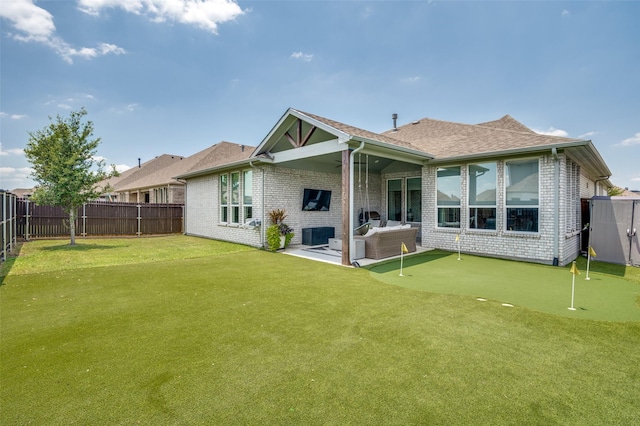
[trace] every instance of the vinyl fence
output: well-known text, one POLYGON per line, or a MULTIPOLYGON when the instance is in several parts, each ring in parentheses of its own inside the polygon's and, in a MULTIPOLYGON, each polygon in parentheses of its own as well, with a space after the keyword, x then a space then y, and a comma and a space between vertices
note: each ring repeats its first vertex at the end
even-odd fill
POLYGON ((17 199, 16 195, 4 191, 0 191, 2 200, 1 242, 0 255, 0 259, 4 261, 9 252, 13 251, 13 246, 15 245, 17 236, 17 216, 16 209, 17 199))
MULTIPOLYGON (((180 204, 148 204, 126 203, 95 202, 84 205, 78 209, 75 222, 76 237, 99 236, 134 236, 181 233, 183 229, 184 206, 180 204)), ((16 229, 17 236, 26 239, 61 237, 69 235, 69 217, 60 206, 39 206, 27 199, 18 199, 16 207, 16 229)))

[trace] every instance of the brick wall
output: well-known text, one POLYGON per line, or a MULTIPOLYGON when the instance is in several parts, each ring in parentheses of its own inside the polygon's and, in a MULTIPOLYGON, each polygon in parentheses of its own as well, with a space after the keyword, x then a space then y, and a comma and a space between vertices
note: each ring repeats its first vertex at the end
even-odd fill
MULTIPOLYGON (((468 177, 467 164, 461 164, 461 183, 463 196, 461 202, 461 229, 437 228, 436 185, 436 166, 427 166, 423 168, 423 207, 422 246, 454 251, 458 250, 456 235, 460 233, 460 251, 499 257, 527 260, 549 264, 553 262, 554 252, 554 215, 556 214, 554 200, 556 186, 554 179, 554 161, 550 155, 539 156, 539 232, 535 233, 505 231, 504 169, 505 165, 504 161, 497 161, 496 222, 496 230, 469 229, 466 225, 469 221, 467 190, 468 177)), ((575 258, 574 240, 566 239, 560 236, 558 257, 561 265, 575 258)), ((566 201, 562 183, 559 190, 558 219, 561 231, 566 220, 566 201)), ((559 159, 560 182, 566 179, 566 158, 560 154, 559 159)))

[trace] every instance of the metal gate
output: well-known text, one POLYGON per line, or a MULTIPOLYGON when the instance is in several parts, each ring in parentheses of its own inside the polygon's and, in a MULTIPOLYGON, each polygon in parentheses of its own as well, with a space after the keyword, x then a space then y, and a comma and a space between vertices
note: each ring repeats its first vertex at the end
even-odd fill
POLYGON ((592 197, 591 204, 591 214, 590 245, 596 250, 598 259, 607 262, 640 266, 640 242, 638 236, 640 229, 640 199, 625 197, 600 197, 592 197))

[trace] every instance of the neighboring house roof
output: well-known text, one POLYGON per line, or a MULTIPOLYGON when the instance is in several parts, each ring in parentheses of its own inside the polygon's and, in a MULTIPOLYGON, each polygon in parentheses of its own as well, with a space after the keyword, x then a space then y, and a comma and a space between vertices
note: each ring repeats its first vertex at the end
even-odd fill
POLYGON ((17 188, 10 191, 8 191, 15 195, 19 198, 24 198, 33 195, 35 188, 17 188))
POLYGON ((134 167, 120 173, 119 176, 113 177, 103 182, 103 187, 107 184, 111 187, 111 191, 115 192, 129 186, 133 183, 155 173, 159 170, 161 170, 178 161, 182 161, 184 157, 175 155, 163 154, 141 164, 137 167, 134 167))
POLYGON ((160 168, 137 179, 117 186, 117 191, 130 191, 136 189, 164 186, 172 184, 177 185, 184 185, 175 177, 196 170, 206 169, 220 165, 234 162, 248 158, 251 154, 253 147, 249 147, 229 142, 222 141, 186 158, 180 156, 180 160, 169 164, 166 167, 160 168))

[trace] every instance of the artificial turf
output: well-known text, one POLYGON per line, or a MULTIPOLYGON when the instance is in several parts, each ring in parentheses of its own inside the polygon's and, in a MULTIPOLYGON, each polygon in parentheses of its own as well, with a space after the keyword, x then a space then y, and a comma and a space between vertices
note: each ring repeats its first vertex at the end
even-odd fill
POLYGON ((187 237, 147 240, 147 244, 181 254, 155 262, 144 240, 136 241, 136 253, 114 241, 112 249, 92 248, 92 257, 112 257, 106 266, 69 268, 58 263, 81 265, 88 251, 62 247, 61 242, 40 242, 25 244, 0 287, 0 404, 2 424, 503 424, 631 424, 640 418, 640 323, 574 319, 517 306, 507 309, 464 295, 441 294, 389 285, 372 277, 376 273, 187 237), (45 251, 67 254, 47 266, 29 264, 45 251), (170 250, 174 245, 190 244, 193 251, 170 250))
POLYGON ((372 274, 375 278, 394 285, 429 292, 472 296, 477 300, 521 306, 542 312, 574 318, 610 321, 640 321, 640 285, 631 268, 615 265, 605 265, 594 260, 590 264, 589 281, 584 258, 578 261, 578 274, 574 276, 570 271, 570 267, 561 268, 543 265, 466 255, 434 250, 406 258, 403 264, 402 277, 399 273, 399 264, 398 260, 371 267, 372 274), (570 310, 572 299, 572 286, 574 310, 570 310), (628 269, 631 273, 626 278, 624 272, 628 269))

